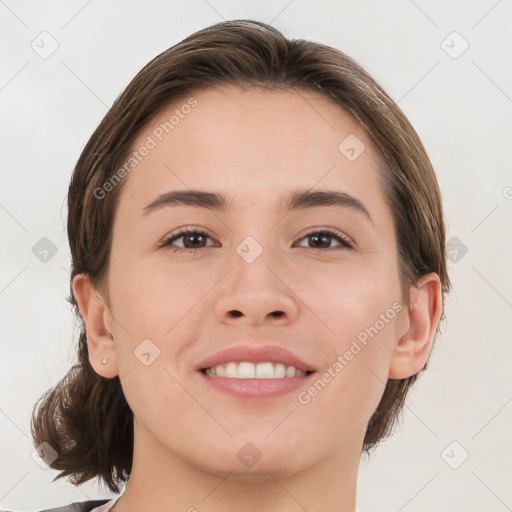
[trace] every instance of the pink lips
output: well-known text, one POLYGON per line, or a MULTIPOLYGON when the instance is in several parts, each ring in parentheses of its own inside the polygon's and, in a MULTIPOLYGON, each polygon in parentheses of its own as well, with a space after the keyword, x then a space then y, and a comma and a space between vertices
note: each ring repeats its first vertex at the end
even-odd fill
POLYGON ((260 347, 240 346, 230 347, 222 350, 205 359, 197 365, 196 370, 200 371, 201 378, 212 388, 237 398, 246 399, 261 399, 272 398, 295 391, 307 384, 314 374, 314 369, 289 351, 273 344, 260 347), (304 372, 313 372, 300 377, 291 377, 268 379, 239 379, 207 375, 202 370, 230 362, 242 362, 243 360, 255 364, 263 362, 281 363, 287 366, 292 366, 304 372))
POLYGON ((312 371, 316 370, 289 351, 281 347, 274 345, 268 345, 256 347, 238 345, 226 348, 215 353, 199 363, 195 368, 198 370, 209 368, 230 362, 240 362, 244 361, 251 362, 255 364, 264 362, 281 363, 287 366, 293 366, 297 369, 304 371, 312 371))
POLYGON ((200 372, 199 375, 209 385, 214 389, 240 399, 261 399, 274 398, 306 387, 309 382, 316 373, 307 374, 301 377, 282 378, 270 379, 240 379, 212 376, 200 372))

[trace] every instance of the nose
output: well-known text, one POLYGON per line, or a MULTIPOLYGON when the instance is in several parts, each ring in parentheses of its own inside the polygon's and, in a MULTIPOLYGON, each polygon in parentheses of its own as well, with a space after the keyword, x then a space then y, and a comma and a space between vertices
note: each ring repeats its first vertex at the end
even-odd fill
POLYGON ((243 322, 253 327, 258 327, 266 324, 283 326, 296 321, 299 309, 299 300, 293 290, 293 286, 284 266, 278 260, 278 256, 265 249, 262 254, 254 261, 249 263, 237 255, 233 259, 233 268, 220 288, 220 292, 215 305, 215 313, 218 320, 224 323, 238 325, 243 322))

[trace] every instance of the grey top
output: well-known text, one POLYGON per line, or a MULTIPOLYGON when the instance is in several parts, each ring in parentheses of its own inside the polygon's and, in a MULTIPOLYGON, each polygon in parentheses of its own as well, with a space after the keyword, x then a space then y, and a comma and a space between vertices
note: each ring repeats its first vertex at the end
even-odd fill
MULTIPOLYGON (((102 499, 100 500, 92 500, 81 502, 76 502, 63 506, 55 508, 47 509, 38 512, 89 512, 96 508, 112 500, 108 499, 102 499)), ((11 511, 0 509, 0 512, 11 512, 11 511)))
POLYGON ((49 509, 44 510, 39 512, 88 512, 110 501, 110 499, 104 499, 100 500, 92 500, 81 502, 75 502, 71 504, 65 506, 49 509))
POLYGON ((88 512, 110 501, 110 499, 104 499, 100 500, 92 500, 81 502, 75 502, 65 506, 43 510, 39 512, 88 512))
MULTIPOLYGON (((90 500, 82 502, 75 502, 67 505, 49 509, 41 510, 37 512, 90 512, 94 510, 99 507, 101 507, 107 503, 111 501, 117 501, 115 498, 114 499, 110 499, 90 500)), ((0 512, 15 512, 9 510, 1 509, 0 507, 0 512)), ((109 511, 114 504, 113 502, 108 508, 109 511)))

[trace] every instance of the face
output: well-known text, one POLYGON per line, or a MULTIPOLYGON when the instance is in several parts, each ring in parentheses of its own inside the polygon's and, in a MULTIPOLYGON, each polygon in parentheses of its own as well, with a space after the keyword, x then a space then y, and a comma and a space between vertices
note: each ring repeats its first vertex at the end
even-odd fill
MULTIPOLYGON (((393 346, 403 329, 395 230, 378 178, 376 150, 363 128, 331 100, 312 92, 223 89, 200 91, 191 95, 197 103, 178 102, 154 119, 133 143, 133 151, 149 146, 124 182, 115 217, 108 283, 115 342, 115 357, 124 392, 134 414, 136 443, 151 457, 174 457, 214 473, 259 474, 270 470, 274 476, 292 474, 334 457, 359 456, 367 422, 380 401, 388 375, 393 346), (286 388, 261 378, 262 387, 249 394, 246 380, 207 375, 197 367, 208 358, 227 347, 283 348, 305 363, 315 373, 283 379, 295 380, 286 388), (198 204, 158 201, 164 193, 192 190, 225 196, 223 209, 204 199, 198 204), (295 192, 325 193, 286 208, 286 202, 295 192), (226 390, 221 390, 212 379, 230 380, 226 390), (246 455, 261 457, 251 468, 246 455)), ((265 356, 268 362, 279 363, 280 355, 271 351, 265 356)), ((232 355, 230 361, 245 361, 232 355)))

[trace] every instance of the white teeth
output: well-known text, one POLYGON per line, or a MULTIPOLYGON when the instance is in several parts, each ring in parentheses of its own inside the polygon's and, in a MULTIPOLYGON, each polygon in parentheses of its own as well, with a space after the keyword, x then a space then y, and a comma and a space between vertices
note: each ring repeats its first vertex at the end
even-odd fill
MULTIPOLYGON (((284 378, 286 375, 286 369, 284 365, 280 363, 274 365, 274 374, 275 378, 284 378)), ((294 367, 289 367, 292 368, 294 367)))
POLYGON ((286 366, 280 363, 275 364, 270 362, 264 362, 256 364, 249 362, 230 362, 224 365, 219 365, 206 369, 206 374, 213 376, 243 379, 258 379, 289 378, 304 376, 306 373, 292 366, 286 366))
POLYGON ((254 379, 256 370, 254 364, 247 362, 241 362, 238 366, 238 372, 237 374, 238 378, 245 379, 254 379))

